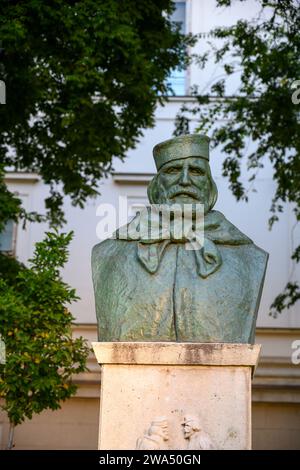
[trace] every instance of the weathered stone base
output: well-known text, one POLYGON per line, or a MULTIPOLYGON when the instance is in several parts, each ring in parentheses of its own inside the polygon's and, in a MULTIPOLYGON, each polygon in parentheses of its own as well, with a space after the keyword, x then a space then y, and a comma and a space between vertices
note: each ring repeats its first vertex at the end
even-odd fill
POLYGON ((259 345, 215 343, 108 342, 92 344, 98 362, 101 366, 101 389, 99 439, 99 449, 195 449, 251 449, 251 376, 257 363, 260 349, 259 345))

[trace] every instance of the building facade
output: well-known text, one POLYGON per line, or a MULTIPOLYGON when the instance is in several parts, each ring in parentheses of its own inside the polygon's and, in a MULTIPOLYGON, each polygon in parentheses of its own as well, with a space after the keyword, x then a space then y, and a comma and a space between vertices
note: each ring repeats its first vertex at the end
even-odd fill
MULTIPOLYGON (((290 258, 300 236, 296 232, 292 207, 286 205, 278 223, 269 232, 268 225, 269 211, 275 186, 272 176, 272 168, 268 165, 259 173, 255 185, 256 192, 250 193, 249 202, 237 202, 230 192, 227 181, 222 175, 222 153, 215 148, 210 157, 212 173, 219 189, 219 198, 215 207, 260 247, 269 252, 270 256, 258 318, 256 342, 262 344, 262 354, 253 382, 253 447, 257 449, 300 448, 300 363, 300 350, 300 325, 299 304, 285 312, 275 319, 269 315, 269 308, 275 296, 282 291, 287 282, 300 277, 299 269, 290 258)), ((88 202, 83 210, 73 207, 67 197, 64 205, 67 221, 65 231, 74 230, 74 238, 70 247, 70 258, 63 274, 65 281, 75 288, 81 300, 70 307, 76 319, 74 335, 82 335, 91 340, 96 340, 96 321, 90 264, 91 250, 107 228, 112 232, 116 226, 124 224, 140 206, 147 204, 147 185, 155 172, 152 149, 155 144, 173 136, 175 116, 182 105, 192 103, 192 98, 187 94, 192 84, 198 84, 200 91, 219 78, 219 70, 210 62, 204 72, 193 63, 185 72, 175 71, 170 78, 177 96, 170 97, 165 107, 157 106, 155 128, 145 131, 137 148, 129 152, 125 162, 115 161, 113 175, 99 183, 100 196, 88 202)), ((61 410, 54 412, 47 411, 16 428, 16 449, 66 448, 71 449, 95 449, 97 445, 100 379, 100 371, 92 355, 89 360, 89 371, 76 378, 79 387, 77 396, 64 403, 61 410)), ((215 0, 187 0, 177 2, 173 20, 180 22, 183 31, 200 34, 203 39, 197 42, 194 53, 204 50, 210 37, 209 33, 212 27, 230 25, 240 18, 252 18, 258 8, 258 2, 251 0, 244 2, 233 2, 232 8, 216 8, 215 0)), ((10 252, 26 263, 33 253, 34 243, 41 240, 47 227, 43 224, 28 224, 25 230, 20 226, 10 224, 0 240, 0 249, 10 252)), ((41 212, 48 189, 38 175, 8 172, 6 179, 9 188, 19 194, 26 210, 41 212)), ((0 445, 4 448, 9 427, 3 412, 0 416, 0 445)), ((239 83, 234 78, 230 86, 235 89, 239 83)), ((191 124, 191 131, 197 126, 196 121, 191 124)))

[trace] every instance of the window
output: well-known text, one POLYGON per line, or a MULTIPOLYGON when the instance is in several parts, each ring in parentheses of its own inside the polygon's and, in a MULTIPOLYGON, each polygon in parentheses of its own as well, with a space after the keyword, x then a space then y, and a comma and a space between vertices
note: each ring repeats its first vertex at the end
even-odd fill
POLYGON ((0 234, 0 251, 5 253, 14 254, 15 248, 15 225, 14 221, 10 220, 6 224, 3 230, 0 234))
MULTIPOLYGON (((175 95, 181 96, 186 94, 186 70, 180 70, 177 68, 172 71, 170 76, 167 81, 171 86, 175 95)), ((175 3, 175 9, 171 16, 171 20, 179 25, 181 33, 184 34, 186 33, 186 1, 179 1, 175 3)))

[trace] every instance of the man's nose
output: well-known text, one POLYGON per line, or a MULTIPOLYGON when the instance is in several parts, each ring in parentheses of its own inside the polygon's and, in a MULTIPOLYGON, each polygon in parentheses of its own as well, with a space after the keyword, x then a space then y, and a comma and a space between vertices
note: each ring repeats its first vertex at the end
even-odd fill
POLYGON ((186 168, 183 168, 181 174, 180 173, 180 178, 179 182, 182 186, 186 186, 190 185, 190 180, 188 168, 184 167, 186 168))

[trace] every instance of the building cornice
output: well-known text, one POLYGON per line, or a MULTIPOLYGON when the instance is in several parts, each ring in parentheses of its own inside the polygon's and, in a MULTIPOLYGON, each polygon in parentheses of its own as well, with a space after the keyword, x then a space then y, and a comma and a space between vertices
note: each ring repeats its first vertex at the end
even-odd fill
POLYGON ((9 171, 5 173, 5 175, 4 180, 10 183, 15 181, 25 183, 35 183, 39 181, 41 181, 41 177, 36 173, 24 172, 15 172, 9 171))
POLYGON ((146 184, 150 182, 153 177, 154 177, 155 173, 112 173, 112 179, 115 183, 120 184, 146 184))

